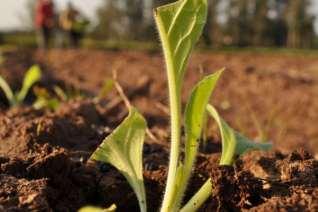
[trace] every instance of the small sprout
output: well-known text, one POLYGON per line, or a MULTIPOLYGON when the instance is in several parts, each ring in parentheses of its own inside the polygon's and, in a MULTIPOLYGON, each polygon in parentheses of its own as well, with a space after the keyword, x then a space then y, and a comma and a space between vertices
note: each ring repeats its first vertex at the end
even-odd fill
POLYGON ((117 208, 115 204, 114 204, 109 207, 110 208, 104 209, 100 208, 91 206, 87 206, 80 209, 78 212, 115 212, 117 208))
POLYGON ((65 101, 64 102, 72 99, 81 98, 85 96, 81 91, 75 88, 71 87, 66 88, 65 92, 61 87, 56 85, 56 86, 53 87, 54 92, 61 101, 65 101))
POLYGON ((52 93, 52 96, 47 89, 43 88, 36 88, 35 87, 34 92, 37 98, 33 105, 34 108, 37 109, 47 108, 54 111, 57 110, 61 103, 72 99, 79 98, 83 97, 83 96, 78 90, 74 89, 69 89, 65 91, 60 87, 56 85, 53 88, 54 93, 56 97, 54 97, 52 93))
POLYGON ((38 135, 39 137, 42 130, 42 126, 43 127, 41 122, 37 124, 36 133, 37 137, 38 135))
POLYGON ((56 85, 53 87, 53 89, 55 93, 62 101, 66 101, 68 100, 68 96, 67 95, 62 88, 56 85))
POLYGON ((4 79, 0 76, 0 86, 9 102, 10 106, 18 106, 22 104, 26 97, 31 87, 37 82, 41 79, 41 71, 39 66, 37 65, 33 65, 25 74, 21 90, 16 93, 13 93, 12 89, 10 87, 4 79))
POLYGON ((5 80, 0 76, 0 86, 4 93, 11 106, 14 106, 16 103, 15 97, 11 89, 5 80))
POLYGON ((48 89, 36 87, 33 90, 36 97, 36 99, 34 103, 33 102, 33 107, 38 110, 43 108, 47 108, 54 111, 60 106, 60 101, 56 98, 52 97, 47 90, 48 89))

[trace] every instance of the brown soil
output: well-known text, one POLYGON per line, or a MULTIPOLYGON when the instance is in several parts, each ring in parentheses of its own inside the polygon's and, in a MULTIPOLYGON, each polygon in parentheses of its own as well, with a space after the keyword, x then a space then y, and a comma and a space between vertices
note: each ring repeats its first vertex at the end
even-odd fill
MULTIPOLYGON (((165 183, 168 156, 169 124, 166 82, 162 60, 159 54, 149 54, 141 52, 110 52, 87 50, 51 50, 46 56, 32 50, 5 52, 6 61, 0 68, 0 74, 7 78, 14 88, 18 88, 25 70, 32 64, 39 63, 44 71, 44 79, 38 84, 50 90, 56 83, 67 90, 75 90, 81 92, 86 97, 76 97, 62 104, 57 111, 36 110, 27 105, 35 98, 30 95, 25 106, 9 109, 2 93, 0 97, 0 185, 0 211, 74 211, 85 205, 96 205, 105 207, 115 203, 121 211, 138 211, 138 205, 134 194, 125 180, 116 170, 106 164, 88 161, 89 156, 99 144, 120 122, 128 112, 115 91, 102 100, 96 101, 91 98, 98 93, 104 80, 111 77, 112 70, 116 69, 121 84, 130 100, 146 117, 150 129, 157 139, 147 139, 144 149, 144 174, 147 192, 149 211, 155 211, 159 206, 165 183)), ((234 167, 218 167, 220 146, 215 124, 209 123, 208 141, 200 153, 192 180, 185 198, 188 199, 210 176, 214 185, 213 194, 201 210, 206 211, 318 211, 318 162, 311 155, 318 154, 318 146, 316 142, 318 131, 316 127, 318 104, 315 100, 318 96, 318 73, 314 68, 318 66, 317 57, 313 56, 304 57, 288 55, 196 53, 191 61, 185 84, 184 103, 192 85, 203 75, 223 66, 228 67, 215 92, 213 101, 227 121, 235 128, 243 132, 250 137, 256 138, 261 130, 274 142, 274 150, 268 153, 250 152, 237 161, 234 167), (199 75, 199 64, 205 70, 199 75)))

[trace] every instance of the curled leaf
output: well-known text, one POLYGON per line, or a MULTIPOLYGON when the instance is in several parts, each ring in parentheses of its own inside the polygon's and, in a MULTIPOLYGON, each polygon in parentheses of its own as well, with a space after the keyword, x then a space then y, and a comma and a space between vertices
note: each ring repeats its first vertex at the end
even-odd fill
POLYGON ((241 155, 245 153, 246 151, 251 150, 267 150, 271 149, 272 145, 271 143, 257 143, 250 140, 238 132, 237 132, 228 125, 220 116, 216 110, 212 105, 208 105, 207 110, 217 123, 219 127, 222 139, 222 153, 220 163, 220 165, 231 165, 236 157, 241 155))

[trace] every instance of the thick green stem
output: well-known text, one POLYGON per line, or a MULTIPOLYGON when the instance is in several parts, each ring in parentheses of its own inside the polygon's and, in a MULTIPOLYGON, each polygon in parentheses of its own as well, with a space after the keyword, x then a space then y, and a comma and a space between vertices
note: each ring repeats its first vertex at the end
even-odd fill
POLYGON ((192 162, 186 162, 184 165, 181 179, 180 180, 180 186, 179 186, 177 191, 176 192, 174 200, 176 202, 176 206, 179 207, 178 209, 179 209, 182 202, 184 195, 185 191, 186 191, 189 180, 191 176, 191 172, 194 165, 195 160, 194 159, 190 161, 192 162))
POLYGON ((208 179, 205 183, 200 189, 188 202, 180 211, 181 212, 194 212, 198 210, 207 199, 208 199, 212 192, 212 186, 211 179, 208 179))
POLYGON ((137 194, 140 194, 136 197, 138 197, 138 201, 140 209, 141 212, 147 212, 147 207, 146 202, 145 191, 143 182, 142 181, 141 186, 137 187, 140 189, 137 194))
POLYGON ((171 131, 171 136, 170 159, 168 172, 168 176, 166 185, 164 197, 162 205, 161 212, 169 212, 173 211, 173 201, 174 195, 177 189, 176 186, 177 168, 178 168, 180 148, 180 144, 181 112, 181 101, 180 97, 181 87, 181 82, 177 82, 176 77, 177 77, 176 70, 173 63, 172 58, 171 51, 167 37, 160 19, 155 16, 158 29, 161 38, 164 55, 166 63, 167 74, 168 78, 169 96, 170 105, 171 131))
MULTIPOLYGON (((176 182, 177 174, 177 170, 179 162, 180 144, 180 130, 181 122, 180 124, 181 111, 180 113, 181 108, 180 101, 178 96, 174 96, 170 94, 171 123, 171 136, 170 159, 168 173, 164 198, 161 210, 163 212, 169 212, 174 210, 172 210, 174 199, 174 197, 178 188, 177 186, 178 182, 176 182)), ((172 87, 171 90, 175 90, 172 87)))

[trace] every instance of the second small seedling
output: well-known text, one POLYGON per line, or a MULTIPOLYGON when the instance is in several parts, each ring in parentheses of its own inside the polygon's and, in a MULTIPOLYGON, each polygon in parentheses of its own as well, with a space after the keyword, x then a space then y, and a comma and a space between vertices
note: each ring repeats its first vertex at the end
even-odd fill
POLYGON ((21 90, 17 92, 13 92, 13 91, 4 78, 0 76, 0 87, 3 91, 11 107, 21 105, 24 101, 31 87, 37 82, 41 79, 41 70, 39 66, 37 65, 33 65, 25 74, 21 90))

